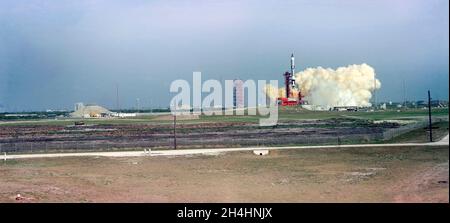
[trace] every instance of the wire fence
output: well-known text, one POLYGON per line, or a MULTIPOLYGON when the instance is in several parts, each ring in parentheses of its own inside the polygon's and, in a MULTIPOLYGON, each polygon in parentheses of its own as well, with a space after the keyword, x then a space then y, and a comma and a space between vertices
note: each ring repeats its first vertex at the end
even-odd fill
MULTIPOLYGON (((380 132, 376 134, 363 134, 341 135, 313 136, 303 135, 284 137, 241 138, 237 139, 231 136, 223 137, 193 138, 189 136, 178 135, 177 140, 177 148, 201 148, 224 147, 274 146, 287 145, 333 145, 353 143, 367 143, 378 139, 383 136, 380 132)), ((6 152, 9 153, 44 153, 49 152, 96 151, 100 150, 104 151, 125 150, 140 150, 147 148, 173 149, 173 138, 166 138, 157 140, 137 140, 115 141, 88 140, 84 141, 63 141, 41 142, 22 142, 0 143, 0 153, 6 152)))
MULTIPOLYGON (((424 120, 417 122, 404 125, 394 128, 386 128, 375 131, 367 132, 363 132, 364 128, 354 133, 338 128, 328 132, 306 133, 297 129, 296 132, 288 129, 284 132, 271 132, 271 130, 261 130, 261 134, 245 133, 248 131, 237 132, 233 135, 220 133, 216 134, 209 134, 205 132, 196 134, 179 132, 177 135, 177 148, 206 148, 223 147, 274 146, 303 145, 334 145, 358 143, 370 143, 386 141, 419 128, 424 128, 428 126, 428 121, 424 120)), ((83 151, 96 151, 100 150, 104 151, 123 150, 141 150, 145 148, 159 149, 173 149, 173 136, 169 133, 161 135, 157 135, 152 138, 109 138, 107 137, 91 138, 83 140, 77 139, 63 139, 48 141, 40 139, 36 140, 4 142, 0 142, 0 154, 6 153, 21 153, 83 151)), ((432 123, 440 122, 449 118, 433 118, 432 123)))
MULTIPOLYGON (((425 128, 429 126, 429 121, 425 119, 418 122, 413 123, 401 126, 399 128, 395 128, 389 129, 383 132, 383 140, 391 140, 394 138, 412 131, 418 129, 420 129, 425 128)), ((432 124, 444 121, 448 121, 448 118, 432 118, 432 124)))
POLYGON ((24 142, 4 143, 0 143, 0 153, 6 152, 9 153, 33 153, 38 152, 40 153, 44 152, 86 151, 96 151, 100 150, 104 151, 123 150, 136 150, 142 148, 146 148, 150 147, 155 148, 161 147, 162 148, 166 147, 171 143, 167 140, 162 140, 158 143, 154 143, 146 141, 115 142, 110 141, 106 142, 96 141, 63 141, 41 142, 24 142))

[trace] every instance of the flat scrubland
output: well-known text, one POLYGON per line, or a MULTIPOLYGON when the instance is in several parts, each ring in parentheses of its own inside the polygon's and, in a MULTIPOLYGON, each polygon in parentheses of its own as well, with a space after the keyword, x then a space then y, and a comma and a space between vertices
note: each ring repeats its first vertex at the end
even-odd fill
MULTIPOLYGON (((427 117, 427 112, 422 109, 418 110, 393 111, 355 112, 308 111, 293 107, 292 108, 280 107, 278 126, 262 127, 258 125, 259 116, 203 116, 193 119, 178 120, 176 127, 177 145, 178 149, 189 148, 244 147, 253 146, 323 145, 337 144, 383 143, 383 132, 393 129, 399 128, 402 122, 423 122, 427 117)), ((166 117, 154 115, 123 119, 85 119, 86 126, 74 126, 75 119, 16 121, 0 122, 0 152, 17 153, 74 152, 124 150, 143 150, 143 148, 162 149, 173 149, 174 131, 170 116, 166 117)), ((433 109, 433 116, 447 119, 435 125, 435 137, 441 137, 448 132, 448 109, 433 109)), ((422 141, 426 143, 427 131, 423 129, 419 130, 391 140, 396 142, 407 141, 422 141)))
MULTIPOLYGON (((333 118, 337 119, 342 118, 354 118, 372 120, 397 119, 422 119, 428 117, 428 110, 424 109, 393 110, 381 111, 369 111, 347 112, 325 111, 310 111, 295 107, 279 107, 279 120, 283 121, 288 120, 292 120, 329 119, 333 118)), ((84 119, 83 121, 87 124, 93 124, 100 125, 105 124, 109 125, 122 124, 171 124, 173 120, 169 120, 158 118, 157 112, 152 115, 140 116, 130 118, 90 119, 84 119)), ((201 115, 199 119, 187 120, 179 120, 178 123, 188 124, 192 124, 210 122, 234 122, 257 123, 262 116, 236 115, 231 116, 219 115, 207 116, 201 115)), ((45 119, 0 121, 0 125, 10 125, 14 126, 19 125, 73 125, 74 121, 78 121, 81 119, 63 118, 57 119, 45 119)), ((448 108, 435 108, 431 111, 434 117, 448 117, 449 113, 448 108)))
POLYGON ((236 152, 217 155, 207 155, 172 157, 153 157, 117 158, 93 157, 53 158, 0 161, 0 202, 449 202, 449 149, 444 145, 434 147, 384 148, 358 148, 308 149, 277 151, 272 151, 266 156, 257 156, 250 152, 236 152), (22 194, 23 200, 14 200, 17 194, 22 194))

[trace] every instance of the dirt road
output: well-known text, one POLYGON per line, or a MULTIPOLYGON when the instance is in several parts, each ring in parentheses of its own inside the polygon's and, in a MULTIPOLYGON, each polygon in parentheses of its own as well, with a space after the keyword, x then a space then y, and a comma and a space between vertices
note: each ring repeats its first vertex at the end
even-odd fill
POLYGON ((427 143, 405 143, 383 144, 364 144, 342 145, 307 146, 298 146, 276 147, 258 147, 236 148, 225 148, 203 149, 192 149, 172 150, 142 151, 130 151, 108 152, 96 152, 74 153, 60 153, 38 154, 20 154, 14 155, 2 154, 2 159, 14 159, 37 158, 66 157, 73 157, 92 156, 96 157, 100 156, 107 157, 127 157, 150 156, 178 156, 200 154, 215 154, 228 152, 245 151, 262 150, 260 149, 269 150, 300 149, 310 149, 333 148, 377 147, 402 147, 425 146, 449 146, 449 134, 441 140, 437 142, 427 143))

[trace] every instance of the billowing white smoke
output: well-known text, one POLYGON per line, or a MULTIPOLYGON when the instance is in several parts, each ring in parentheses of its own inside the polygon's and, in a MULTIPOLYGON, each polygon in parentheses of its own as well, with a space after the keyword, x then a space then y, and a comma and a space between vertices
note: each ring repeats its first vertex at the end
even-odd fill
POLYGON ((310 105, 317 105, 327 109, 336 106, 358 106, 362 107, 367 106, 371 106, 370 100, 374 89, 379 89, 381 85, 380 81, 375 79, 375 72, 372 67, 364 63, 360 65, 350 65, 346 67, 340 67, 335 70, 329 68, 325 69, 321 67, 313 68, 309 68, 295 74, 295 81, 301 92, 310 105))

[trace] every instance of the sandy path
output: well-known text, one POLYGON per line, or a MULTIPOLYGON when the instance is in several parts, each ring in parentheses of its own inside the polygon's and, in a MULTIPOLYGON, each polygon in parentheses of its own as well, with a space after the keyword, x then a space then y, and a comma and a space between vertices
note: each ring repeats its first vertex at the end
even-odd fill
POLYGON ((258 147, 236 148, 226 148, 204 149, 193 149, 171 150, 161 150, 148 152, 140 151, 130 151, 108 152, 96 152, 74 153, 59 153, 37 154, 20 154, 14 155, 2 154, 2 159, 12 159, 35 158, 65 157, 94 156, 117 157, 125 157, 148 156, 179 156, 183 155, 206 154, 214 154, 226 152, 241 151, 266 150, 300 149, 334 148, 343 148, 366 147, 400 147, 423 146, 449 146, 449 134, 439 141, 431 143, 407 143, 385 144, 364 144, 342 145, 307 146, 270 147, 258 147))

